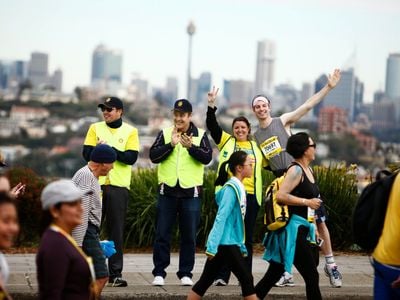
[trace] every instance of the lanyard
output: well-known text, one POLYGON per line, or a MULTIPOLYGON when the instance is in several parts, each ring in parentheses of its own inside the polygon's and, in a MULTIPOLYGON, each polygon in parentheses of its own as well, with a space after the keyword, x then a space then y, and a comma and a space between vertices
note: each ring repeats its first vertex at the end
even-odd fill
POLYGON ((91 276, 92 282, 95 282, 96 280, 94 268, 92 260, 92 258, 86 255, 81 248, 81 247, 78 246, 76 242, 72 237, 71 235, 66 232, 61 228, 58 226, 54 224, 50 224, 50 229, 63 235, 76 249, 82 256, 88 264, 91 276))

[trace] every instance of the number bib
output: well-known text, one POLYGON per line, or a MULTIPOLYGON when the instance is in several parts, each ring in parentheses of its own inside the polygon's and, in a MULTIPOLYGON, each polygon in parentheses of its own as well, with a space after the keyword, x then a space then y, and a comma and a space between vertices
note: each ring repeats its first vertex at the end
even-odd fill
POLYGON ((262 143, 260 145, 261 150, 266 158, 268 159, 279 154, 282 150, 282 148, 280 144, 277 136, 272 136, 272 137, 266 140, 262 143))

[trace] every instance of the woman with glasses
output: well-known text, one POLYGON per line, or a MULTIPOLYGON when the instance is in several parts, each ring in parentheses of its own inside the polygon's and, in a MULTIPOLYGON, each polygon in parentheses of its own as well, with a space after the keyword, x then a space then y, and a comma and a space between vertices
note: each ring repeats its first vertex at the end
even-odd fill
MULTIPOLYGON (((240 150, 244 151, 254 160, 253 165, 253 171, 250 177, 244 179, 243 183, 247 193, 247 203, 245 221, 246 239, 245 243, 248 253, 246 260, 250 273, 252 270, 253 235, 256 219, 262 200, 262 166, 266 163, 260 150, 255 141, 251 141, 251 129, 249 121, 243 116, 235 117, 232 123, 232 135, 224 131, 217 122, 215 101, 219 90, 214 87, 208 94, 208 108, 206 122, 207 127, 220 152, 219 157, 219 163, 218 170, 220 170, 223 162, 227 160, 233 152, 240 150)), ((214 285, 227 285, 230 277, 230 270, 224 266, 215 279, 214 285)), ((222 186, 216 185, 216 193, 222 186)))
POLYGON ((286 147, 286 151, 295 159, 289 167, 279 190, 277 194, 277 198, 279 203, 288 205, 290 218, 287 226, 282 229, 268 233, 264 241, 265 250, 263 258, 269 262, 269 266, 267 271, 263 278, 258 282, 255 288, 257 295, 260 299, 264 298, 279 279, 284 271, 291 273, 292 265, 296 267, 305 282, 307 299, 317 300, 322 298, 319 287, 319 275, 317 269, 317 262, 311 248, 316 244, 316 236, 317 232, 314 217, 314 211, 320 207, 321 203, 320 195, 318 187, 310 165, 315 158, 315 152, 316 144, 308 134, 304 132, 300 132, 289 137, 286 147))
POLYGON ((241 286, 243 298, 247 300, 255 300, 257 299, 254 289, 252 275, 247 266, 244 257, 248 253, 244 244, 245 235, 244 220, 246 209, 246 192, 243 183, 243 179, 251 177, 253 172, 252 163, 252 158, 243 151, 237 151, 232 154, 227 161, 223 162, 220 169, 215 184, 224 186, 216 193, 216 201, 218 205, 218 209, 213 226, 209 234, 206 246, 206 250, 207 260, 202 273, 198 282, 194 285, 187 298, 189 300, 197 300, 201 298, 212 284, 215 277, 223 265, 229 266, 239 281, 241 286), (227 165, 232 176, 228 181, 227 165))

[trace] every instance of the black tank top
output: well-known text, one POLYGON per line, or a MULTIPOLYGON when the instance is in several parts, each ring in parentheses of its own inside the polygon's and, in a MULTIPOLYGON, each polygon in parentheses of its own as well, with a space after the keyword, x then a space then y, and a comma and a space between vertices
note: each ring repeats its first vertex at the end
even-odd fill
MULTIPOLYGON (((299 197, 307 199, 316 198, 318 198, 320 194, 318 186, 316 182, 314 183, 311 182, 306 175, 304 170, 301 165, 293 161, 291 167, 294 165, 297 165, 301 167, 303 173, 301 182, 294 188, 290 194, 299 197)), ((307 206, 296 206, 290 205, 288 206, 290 215, 295 214, 307 219, 307 210, 308 212, 307 206)))

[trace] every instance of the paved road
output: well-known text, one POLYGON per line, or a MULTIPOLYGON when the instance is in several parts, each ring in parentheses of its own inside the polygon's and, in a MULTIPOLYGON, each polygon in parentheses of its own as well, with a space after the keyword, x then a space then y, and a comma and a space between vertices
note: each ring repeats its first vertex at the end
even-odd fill
MULTIPOLYGON (((151 272, 153 266, 151 254, 125 254, 124 259, 124 277, 128 282, 128 288, 116 288, 106 287, 103 293, 103 299, 184 299, 190 287, 182 287, 176 275, 178 263, 178 256, 175 252, 171 258, 171 264, 167 270, 166 286, 160 287, 150 286, 153 279, 151 272)), ((319 267, 321 289, 324 299, 372 299, 373 271, 367 256, 347 255, 336 255, 336 261, 343 276, 343 288, 331 288, 328 280, 323 271, 323 257, 320 258, 321 263, 319 267)), ((37 284, 35 272, 35 254, 14 254, 7 256, 11 272, 8 288, 15 299, 37 299, 37 284), (27 274, 32 287, 29 287, 25 275, 27 274)), ((294 270, 295 287, 277 288, 272 289, 268 299, 305 299, 305 292, 304 283, 298 272, 294 270)), ((239 285, 234 275, 228 287, 211 287, 203 299, 241 299, 239 285)), ((263 275, 268 265, 258 254, 253 260, 253 274, 256 283, 263 275)), ((204 255, 198 253, 194 270, 194 282, 198 279, 206 259, 204 255)))

